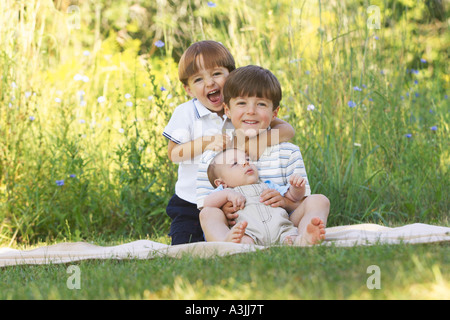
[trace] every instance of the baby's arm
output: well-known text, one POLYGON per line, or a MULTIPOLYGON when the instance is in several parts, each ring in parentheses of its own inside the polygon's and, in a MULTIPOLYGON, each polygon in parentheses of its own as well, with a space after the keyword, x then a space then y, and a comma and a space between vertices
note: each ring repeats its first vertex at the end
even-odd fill
POLYGON ((168 152, 169 159, 175 163, 193 159, 197 156, 202 154, 206 150, 212 150, 217 151, 225 149, 227 145, 231 140, 226 134, 220 134, 213 136, 204 136, 188 142, 182 144, 178 144, 169 139, 168 152))
POLYGON ((223 205, 229 201, 233 203, 233 208, 236 208, 236 210, 244 208, 246 199, 243 195, 231 189, 222 190, 210 193, 204 200, 203 207, 214 207, 220 209, 223 205))
POLYGON ((284 196, 288 199, 293 202, 297 202, 303 199, 305 195, 306 191, 306 179, 301 176, 302 175, 296 174, 292 174, 289 179, 289 182, 290 186, 288 190, 284 196))

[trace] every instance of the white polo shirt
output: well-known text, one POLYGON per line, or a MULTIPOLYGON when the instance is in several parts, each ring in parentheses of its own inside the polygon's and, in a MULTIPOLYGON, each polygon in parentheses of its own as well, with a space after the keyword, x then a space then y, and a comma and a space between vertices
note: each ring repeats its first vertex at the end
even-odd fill
MULTIPOLYGON (((210 136, 225 133, 232 135, 234 128, 230 120, 224 114, 223 118, 208 109, 200 103, 196 98, 178 106, 175 110, 163 132, 163 136, 178 144, 183 144, 203 136, 210 136)), ((196 186, 198 166, 202 155, 199 155, 193 159, 179 163, 178 174, 178 179, 175 186, 175 191, 176 195, 184 200, 196 204, 196 186)))

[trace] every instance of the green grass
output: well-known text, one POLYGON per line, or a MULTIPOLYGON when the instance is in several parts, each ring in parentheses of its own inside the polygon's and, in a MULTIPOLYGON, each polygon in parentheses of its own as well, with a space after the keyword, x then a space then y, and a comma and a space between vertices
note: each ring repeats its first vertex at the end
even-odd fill
POLYGON ((330 247, 298 248, 287 247, 275 248, 260 252, 208 259, 194 258, 187 256, 180 259, 160 258, 152 260, 96 261, 86 261, 74 264, 80 268, 80 289, 68 289, 67 281, 71 274, 66 272, 69 265, 23 266, 9 267, 2 270, 0 286, 0 299, 203 299, 258 300, 273 299, 277 300, 302 299, 450 299, 450 248, 448 244, 405 245, 344 248, 330 247), (376 264, 380 269, 380 289, 368 289, 367 282, 373 272, 367 272, 368 267, 376 264))

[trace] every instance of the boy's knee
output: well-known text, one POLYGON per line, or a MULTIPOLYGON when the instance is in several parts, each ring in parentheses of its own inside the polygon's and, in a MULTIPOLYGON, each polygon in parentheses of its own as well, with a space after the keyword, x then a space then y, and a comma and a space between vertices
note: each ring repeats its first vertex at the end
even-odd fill
POLYGON ((308 197, 310 200, 310 204, 316 207, 318 206, 329 209, 330 207, 330 202, 328 198, 325 195, 321 194, 315 194, 308 197))

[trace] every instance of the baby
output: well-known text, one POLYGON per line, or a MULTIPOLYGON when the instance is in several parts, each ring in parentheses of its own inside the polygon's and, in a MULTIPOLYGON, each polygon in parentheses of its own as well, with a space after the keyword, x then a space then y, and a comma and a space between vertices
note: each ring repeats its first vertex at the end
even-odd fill
POLYGON ((282 187, 274 184, 269 181, 261 182, 255 165, 249 163, 249 159, 245 152, 237 149, 227 149, 215 157, 208 168, 208 177, 212 185, 218 188, 205 198, 204 207, 200 214, 200 222, 207 241, 226 241, 240 243, 249 243, 261 245, 284 244, 302 245, 307 244, 316 244, 325 238, 325 227, 323 221, 318 217, 312 218, 305 230, 301 230, 290 221, 288 213, 280 206, 274 207, 263 204, 260 200, 261 193, 268 188, 275 189, 284 197, 294 202, 302 201, 306 180, 298 174, 291 175, 289 179, 290 186, 282 187), (220 216, 226 223, 226 217, 220 209, 228 201, 232 202, 234 207, 239 209, 236 225, 231 229, 227 228, 225 223, 217 223, 220 216))

